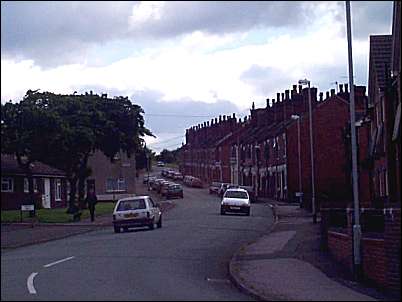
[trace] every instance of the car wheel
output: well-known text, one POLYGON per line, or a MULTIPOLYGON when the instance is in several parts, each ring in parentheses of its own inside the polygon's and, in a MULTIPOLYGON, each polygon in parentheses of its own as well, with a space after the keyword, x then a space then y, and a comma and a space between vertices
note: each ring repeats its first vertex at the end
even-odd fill
POLYGON ((157 228, 161 228, 162 226, 162 216, 160 216, 159 222, 157 224, 157 228))
POLYGON ((120 227, 116 227, 115 225, 114 230, 115 233, 120 233, 120 227))

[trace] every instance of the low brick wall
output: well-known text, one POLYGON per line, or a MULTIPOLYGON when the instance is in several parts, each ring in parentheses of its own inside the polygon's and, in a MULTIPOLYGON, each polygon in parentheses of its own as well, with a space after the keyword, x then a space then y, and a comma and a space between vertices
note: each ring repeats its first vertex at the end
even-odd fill
POLYGON ((363 273, 365 277, 371 281, 373 281, 378 285, 382 287, 386 287, 386 258, 384 246, 384 239, 362 238, 362 259, 363 273))
POLYGON ((328 246, 329 252, 334 258, 338 262, 344 265, 352 270, 353 266, 352 257, 352 238, 347 234, 329 230, 328 233, 328 246))

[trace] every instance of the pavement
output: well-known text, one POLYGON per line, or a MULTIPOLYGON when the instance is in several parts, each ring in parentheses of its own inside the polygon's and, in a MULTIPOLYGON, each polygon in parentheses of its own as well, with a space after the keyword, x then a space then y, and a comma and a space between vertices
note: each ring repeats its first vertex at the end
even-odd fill
POLYGON ((325 252, 320 249, 320 223, 313 224, 312 215, 295 204, 281 203, 273 201, 269 201, 275 217, 275 222, 265 235, 253 242, 243 246, 233 255, 229 265, 229 271, 231 279, 241 290, 250 294, 259 300, 298 301, 397 301, 399 300, 388 296, 382 292, 365 284, 353 281, 351 273, 338 264, 325 252))

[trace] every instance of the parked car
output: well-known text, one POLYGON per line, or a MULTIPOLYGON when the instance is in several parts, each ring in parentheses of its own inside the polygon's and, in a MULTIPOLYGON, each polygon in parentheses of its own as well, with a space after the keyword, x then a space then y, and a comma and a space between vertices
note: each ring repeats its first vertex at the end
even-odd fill
POLYGON ((175 172, 173 175, 173 179, 176 180, 183 180, 183 175, 179 172, 175 172))
POLYGON ((165 166, 164 162, 160 161, 158 161, 157 164, 158 167, 164 167, 165 166))
POLYGON ((220 188, 222 183, 220 182, 212 182, 209 188, 209 194, 218 194, 220 188))
POLYGON ((163 196, 165 196, 167 192, 167 188, 168 190, 169 185, 173 184, 173 183, 166 181, 165 182, 161 184, 160 190, 159 193, 163 196))
POLYGON ((162 227, 162 213, 158 205, 152 200, 150 196, 137 196, 125 198, 118 200, 113 212, 113 220, 114 232, 119 233, 122 227, 125 232, 131 227, 147 226, 151 229, 154 229, 154 225, 157 224, 158 229, 162 227))
POLYGON ((201 188, 203 187, 203 183, 202 182, 199 178, 193 177, 191 180, 190 186, 193 187, 197 188, 201 188))
POLYGON ((221 215, 225 215, 227 211, 228 212, 245 213, 248 217, 250 214, 250 200, 248 195, 247 190, 239 188, 235 188, 233 189, 227 189, 223 197, 221 204, 221 215))
POLYGON ((151 186, 153 190, 157 191, 159 186, 161 182, 165 181, 165 180, 161 178, 158 178, 154 180, 151 186))
POLYGON ((161 193, 162 187, 165 185, 170 184, 170 182, 166 180, 162 180, 164 181, 159 182, 156 190, 158 192, 156 193, 161 193))
POLYGON ((193 176, 188 175, 184 176, 183 180, 184 184, 185 184, 189 186, 191 185, 191 181, 192 177, 193 176))
POLYGON ((183 197, 183 189, 181 185, 177 184, 170 184, 167 188, 165 195, 167 199, 174 197, 184 198, 183 197))
POLYGON ((171 170, 170 169, 167 173, 167 177, 173 179, 175 171, 171 170))
POLYGON ((256 194, 255 196, 254 188, 251 186, 239 186, 239 187, 244 189, 247 190, 248 194, 249 194, 250 202, 252 202, 252 203, 257 201, 256 194))

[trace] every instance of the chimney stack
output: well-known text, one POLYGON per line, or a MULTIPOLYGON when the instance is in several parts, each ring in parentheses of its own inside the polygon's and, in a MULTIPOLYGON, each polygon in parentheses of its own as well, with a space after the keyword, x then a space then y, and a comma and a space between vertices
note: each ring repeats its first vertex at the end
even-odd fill
POLYGON ((285 90, 285 100, 289 100, 289 90, 285 90))
POLYGON ((275 101, 279 103, 280 101, 280 93, 277 93, 277 101, 275 101))
POLYGON ((219 124, 222 120, 222 117, 223 116, 219 115, 219 124))
POLYGON ((207 121, 207 127, 209 127, 209 121, 207 121))
POLYGON ((339 92, 342 93, 343 93, 343 84, 339 84, 339 92))
POLYGON ((293 85, 293 90, 291 90, 297 92, 297 85, 293 85))
POLYGON ((269 100, 267 97, 266 102, 266 108, 269 108, 269 100))
POLYGON ((215 118, 215 124, 219 123, 218 122, 218 118, 215 118))
POLYGON ((286 94, 282 93, 281 92, 282 101, 284 101, 284 95, 286 94))
POLYGON ((236 119, 235 113, 233 113, 233 119, 236 119))
POLYGON ((323 101, 323 92, 320 92, 319 95, 319 100, 320 102, 323 101))

